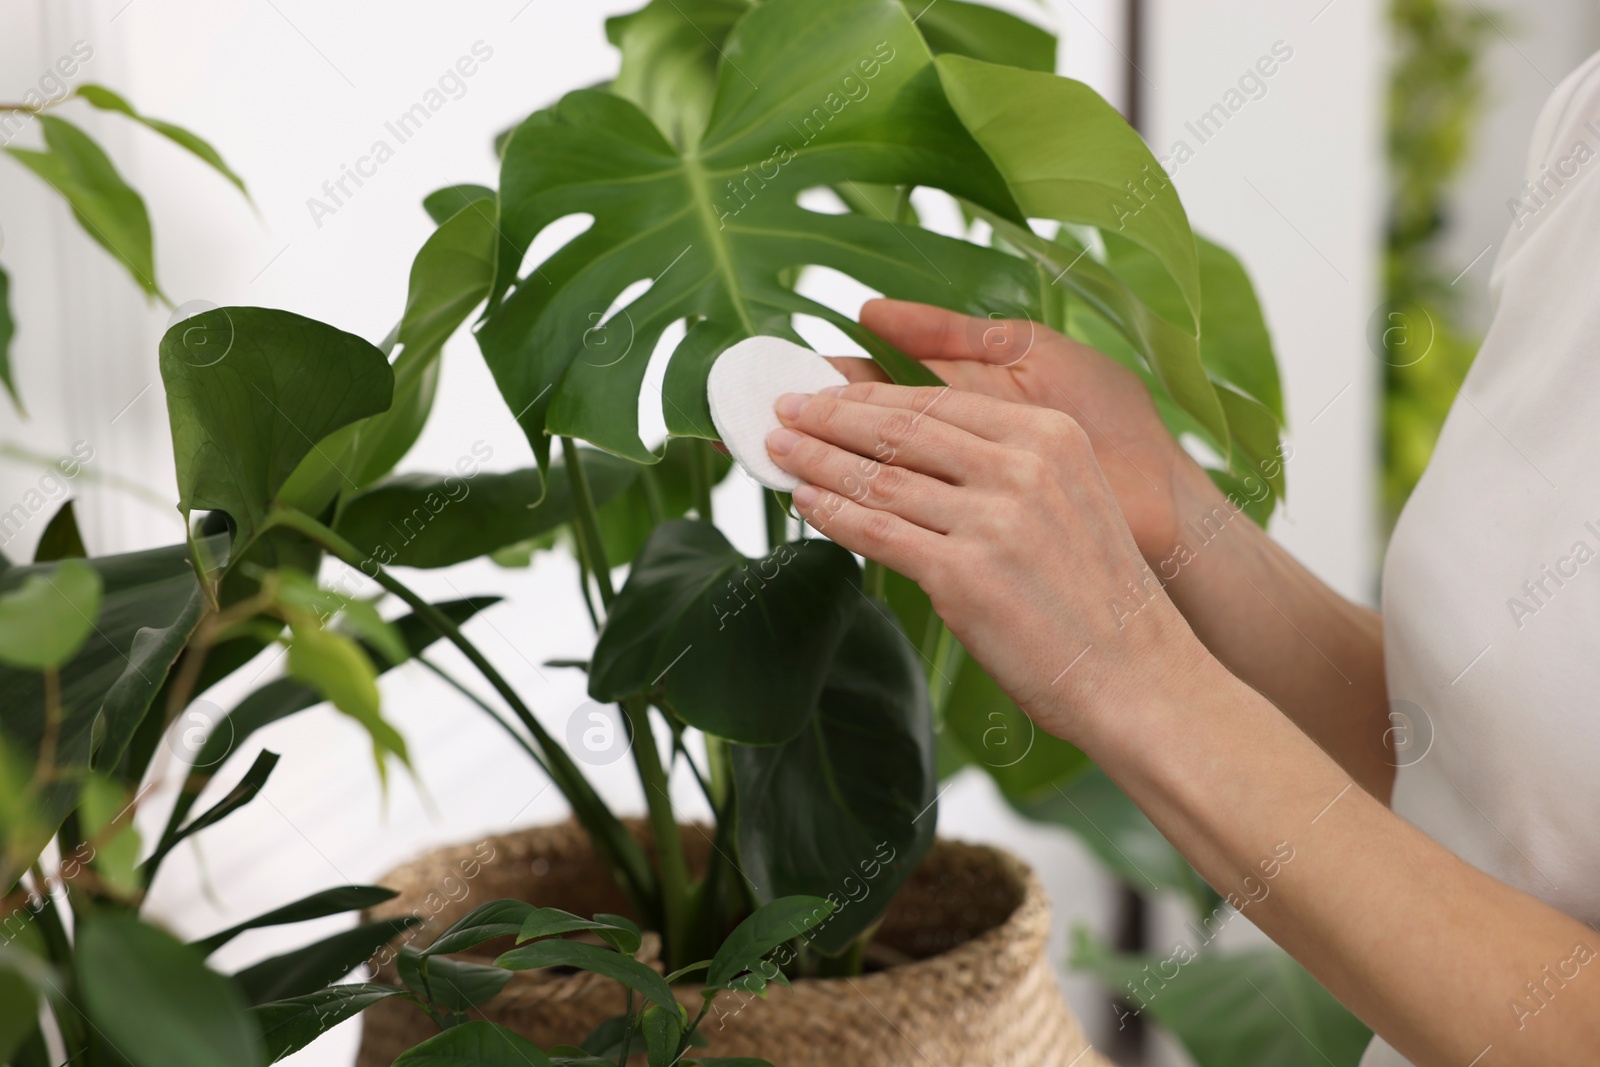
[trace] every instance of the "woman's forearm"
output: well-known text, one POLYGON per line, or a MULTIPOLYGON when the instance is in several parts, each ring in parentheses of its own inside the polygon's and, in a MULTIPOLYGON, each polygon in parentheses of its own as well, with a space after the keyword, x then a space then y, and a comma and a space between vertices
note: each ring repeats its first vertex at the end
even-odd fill
POLYGON ((1349 775, 1246 685, 1207 658, 1195 665, 1168 698, 1153 696, 1144 708, 1098 719, 1105 727, 1083 740, 1084 748, 1128 793, 1213 885, 1394 1046, 1418 1064, 1454 1067, 1531 1064, 1549 1067, 1593 1063, 1600 1041, 1600 936, 1587 926, 1470 867, 1355 786, 1349 775))
POLYGON ((1177 479, 1178 542, 1166 556, 1149 562, 1201 641, 1228 669, 1269 700, 1337 761, 1363 789, 1387 803, 1395 772, 1383 742, 1388 725, 1380 615, 1343 598, 1315 576, 1244 515, 1233 510, 1203 472, 1195 467, 1177 479))

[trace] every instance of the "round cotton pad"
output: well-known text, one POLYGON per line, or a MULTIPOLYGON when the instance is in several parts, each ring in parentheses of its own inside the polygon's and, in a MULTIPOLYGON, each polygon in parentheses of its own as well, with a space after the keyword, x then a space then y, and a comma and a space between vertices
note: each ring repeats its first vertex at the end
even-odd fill
POLYGON ((812 394, 824 388, 848 384, 848 380, 823 357, 806 348, 777 337, 761 336, 747 339, 724 351, 712 366, 707 383, 709 407, 714 424, 733 459, 755 480, 770 489, 789 492, 800 485, 802 481, 774 464, 766 445, 767 437, 781 426, 773 405, 786 393, 812 394))

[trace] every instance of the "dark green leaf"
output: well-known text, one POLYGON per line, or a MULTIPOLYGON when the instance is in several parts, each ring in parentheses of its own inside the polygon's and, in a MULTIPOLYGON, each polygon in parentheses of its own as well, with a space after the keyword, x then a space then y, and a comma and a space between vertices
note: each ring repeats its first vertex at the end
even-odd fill
POLYGON ((677 1062, 682 1035, 683 1023, 679 1010, 651 1006, 642 1014, 641 1025, 649 1067, 673 1067, 677 1062))
POLYGON ((102 581, 94 568, 75 558, 28 576, 16 589, 0 593, 0 664, 25 670, 46 670, 59 668, 77 654, 91 634, 102 600, 102 581))
POLYGON ((53 187, 66 200, 86 233, 119 260, 148 295, 161 295, 155 276, 151 227, 144 201, 122 178, 102 149, 78 127, 51 114, 38 115, 48 151, 13 148, 3 149, 53 187))
POLYGON ((319 891, 294 902, 261 914, 193 943, 200 951, 209 954, 244 931, 258 928, 296 923, 371 907, 393 898, 397 894, 392 890, 378 886, 349 885, 319 891))
POLYGON ((424 956, 409 947, 403 947, 399 953, 398 970, 405 986, 444 1012, 455 1014, 488 1002, 498 995, 513 976, 512 972, 503 968, 460 961, 444 956, 424 956))
POLYGON ((610 948, 557 938, 532 942, 510 950, 496 959, 496 965, 513 970, 527 970, 551 967, 574 967, 611 978, 669 1010, 678 1012, 679 1008, 670 988, 660 974, 643 964, 610 948))
POLYGON ((517 935, 518 943, 541 938, 581 931, 592 931, 612 945, 616 950, 630 956, 638 951, 641 943, 641 933, 637 925, 624 917, 613 915, 596 915, 593 920, 587 920, 568 912, 553 908, 539 908, 528 914, 517 935))
POLYGON ((1055 71, 1057 42, 1053 34, 1018 17, 986 5, 955 0, 903 0, 934 54, 952 53, 992 63, 1009 65, 1050 73, 1055 71))
POLYGON ((611 1017, 600 1023, 581 1043, 581 1049, 597 1058, 615 1063, 619 1058, 625 1058, 623 1046, 625 1041, 629 1047, 626 1054, 631 1055, 638 1045, 638 1035, 634 1015, 624 1014, 611 1017))
POLYGON ((424 956, 460 952, 497 938, 518 936, 529 916, 540 910, 525 901, 505 899, 489 902, 474 909, 451 925, 423 951, 424 956))
POLYGON ((233 975, 251 1004, 258 1005, 308 994, 337 981, 365 962, 381 947, 395 936, 418 924, 415 917, 409 917, 379 920, 363 924, 299 949, 264 960, 233 975))
POLYGON ((39 996, 32 983, 19 972, 6 966, 4 960, 0 960, 0 1062, 11 1063, 11 1056, 37 1030, 39 1023, 39 996))
POLYGON ((1200 1067, 1275 1067, 1291 1063, 1326 1063, 1338 1067, 1356 1067, 1371 1039, 1371 1032, 1283 951, 1274 947, 1228 954, 1184 942, 1168 957, 1116 955, 1079 932, 1072 966, 1091 972, 1127 1003, 1127 1010, 1135 1015, 1147 1012, 1184 1045, 1200 1067))
POLYGON ((1006 794, 1019 797, 1034 796, 1056 784, 1069 781, 1092 765, 1086 756, 1073 745, 1042 730, 1012 702, 975 659, 965 655, 959 664, 944 710, 944 730, 954 737, 973 763, 981 767, 1006 794))
POLYGON ((403 1053, 394 1060, 393 1067, 551 1067, 551 1060, 542 1050, 507 1028, 487 1021, 471 1021, 444 1031, 403 1053))
POLYGON ((199 952, 167 934, 132 917, 104 915, 85 922, 79 931, 76 949, 77 971, 85 1006, 93 1024, 133 1067, 250 1067, 266 1063, 260 1034, 247 1013, 238 989, 224 977, 206 968, 199 952))
POLYGON ((466 183, 444 187, 429 194, 423 200, 423 208, 436 225, 442 224, 468 206, 479 200, 494 201, 496 195, 493 189, 477 184, 466 183))
POLYGON ((594 699, 609 702, 659 686, 666 702, 682 720, 711 734, 750 744, 775 744, 792 739, 808 722, 824 682, 826 666, 859 605, 859 570, 850 554, 829 542, 813 540, 782 546, 764 560, 746 560, 714 527, 699 521, 675 520, 657 527, 616 599, 593 654, 589 692, 594 699))
POLYGON ((240 544, 248 543, 265 520, 268 509, 295 468, 327 435, 354 421, 388 409, 395 379, 381 352, 366 341, 310 319, 282 311, 233 306, 203 313, 171 327, 161 342, 160 365, 167 393, 182 512, 217 509, 232 518, 240 544))
POLYGON ((865 601, 824 677, 825 685, 808 724, 793 741, 776 748, 732 747, 733 781, 739 801, 739 853, 749 878, 767 899, 803 894, 828 898, 838 909, 806 937, 826 953, 838 953, 876 920, 932 844, 936 820, 934 746, 926 685, 919 658, 879 602, 865 601))
POLYGON ((14 405, 21 411, 22 405, 16 386, 10 361, 10 346, 15 333, 15 321, 11 313, 9 293, 10 285, 9 276, 4 269, 0 269, 0 384, 3 384, 14 405))
MULTIPOLYGON (((584 89, 526 120, 505 146, 500 187, 501 224, 518 256, 553 221, 579 212, 593 216, 594 224, 543 263, 499 305, 493 301, 479 340, 496 381, 543 464, 548 463, 548 433, 577 437, 644 463, 656 458, 639 440, 636 414, 647 363, 663 331, 674 322, 702 319, 739 337, 761 334, 791 335, 793 314, 817 315, 854 332, 897 378, 932 383, 926 370, 865 334, 843 316, 799 296, 782 281, 803 264, 834 268, 885 294, 980 313, 998 306, 1030 308, 1037 302, 1036 271, 1011 255, 878 219, 800 209, 795 199, 803 189, 852 181, 939 187, 1021 221, 1015 202, 997 171, 948 107, 927 48, 904 8, 890 0, 770 0, 743 14, 720 49, 734 60, 720 66, 708 118, 687 149, 675 146, 635 104, 612 93, 584 89), (655 279, 648 291, 607 319, 612 304, 633 282, 655 279)), ((705 384, 674 375, 669 364, 668 419, 681 389, 691 398, 705 384)))
POLYGON ((835 909, 831 902, 820 897, 788 896, 764 904, 738 925, 727 937, 715 955, 706 977, 706 985, 710 987, 724 986, 739 975, 756 968, 767 954, 779 945, 797 938, 824 922, 835 909))
POLYGON ((212 807, 200 815, 179 831, 176 837, 180 840, 217 823, 250 802, 264 786, 280 758, 278 754, 264 749, 259 754, 240 782, 212 807))
MULTIPOLYGON (((428 568, 453 565, 547 533, 569 522, 573 515, 571 487, 562 464, 558 463, 545 484, 536 468, 504 473, 484 473, 470 479, 458 476, 404 475, 355 494, 344 504, 335 527, 341 535, 385 565, 428 568)), ((583 450, 584 464, 597 505, 603 505, 623 491, 636 476, 637 465, 594 450, 583 450)))
POLYGON ((74 502, 70 497, 62 505, 47 525, 35 549, 34 563, 45 563, 74 558, 79 559, 87 557, 88 553, 81 536, 75 515, 74 502))
MULTIPOLYGON (((99 614, 84 647, 60 671, 62 716, 56 747, 57 782, 46 789, 40 803, 51 832, 77 799, 79 780, 93 753, 99 766, 116 766, 199 619, 204 600, 188 558, 189 546, 182 545, 86 561, 101 578, 103 589, 99 614)), ((43 676, 38 671, 0 667, 0 692, 6 693, 6 714, 0 717, 0 734, 31 762, 36 760, 45 722, 43 676)), ((0 594, 9 593, 36 578, 46 578, 62 563, 43 566, 13 567, 0 572, 0 594)), ((225 553, 225 537, 202 542, 204 552, 225 553)))
POLYGON ((86 84, 76 90, 75 95, 99 109, 121 113, 167 138, 192 153, 220 173, 249 198, 244 182, 223 160, 220 155, 209 143, 186 129, 165 121, 148 117, 137 112, 122 96, 100 85, 86 84))
POLYGON ((380 1001, 402 994, 401 990, 386 985, 367 983, 350 983, 326 988, 306 995, 268 1003, 251 1009, 264 1037, 269 1063, 274 1063, 305 1047, 334 1027, 380 1001))

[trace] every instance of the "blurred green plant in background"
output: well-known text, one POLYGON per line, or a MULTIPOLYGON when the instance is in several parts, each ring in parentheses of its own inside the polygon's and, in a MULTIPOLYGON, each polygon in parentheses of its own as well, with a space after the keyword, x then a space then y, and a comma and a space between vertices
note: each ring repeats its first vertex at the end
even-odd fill
POLYGON ((1490 15, 1473 0, 1392 0, 1388 11, 1395 52, 1388 85, 1387 152, 1391 201, 1385 248, 1385 302, 1369 327, 1369 337, 1385 359, 1383 427, 1383 494, 1387 524, 1391 527, 1427 464, 1448 411, 1482 340, 1462 322, 1460 292, 1453 287, 1456 271, 1439 263, 1436 248, 1450 226, 1445 199, 1471 153, 1483 110, 1485 40, 1495 28, 1490 15))

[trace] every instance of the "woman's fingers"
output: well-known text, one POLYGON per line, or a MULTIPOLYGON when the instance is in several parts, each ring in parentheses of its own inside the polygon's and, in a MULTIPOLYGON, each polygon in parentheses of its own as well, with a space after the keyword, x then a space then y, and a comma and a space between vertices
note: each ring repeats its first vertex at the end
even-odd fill
POLYGON ((866 405, 912 412, 922 421, 932 418, 975 436, 1000 445, 1026 444, 1036 439, 1044 423, 1061 417, 1055 412, 1008 402, 983 394, 945 386, 911 387, 879 382, 865 382, 837 388, 838 399, 866 405))
POLYGON ((917 359, 924 361, 975 361, 997 366, 1011 366, 1026 356, 1044 329, 1026 320, 976 318, 930 305, 887 299, 875 299, 863 305, 859 318, 860 323, 879 337, 917 359))
MULTIPOLYGON (((923 411, 862 403, 824 392, 817 394, 790 394, 780 398, 775 408, 783 425, 810 437, 818 438, 859 456, 926 474, 953 484, 963 484, 973 466, 995 447, 982 439, 923 411)), ((842 387, 843 392, 877 386, 863 385, 842 387)), ((784 463, 783 457, 774 457, 781 467, 784 463)))
POLYGON ((939 536, 889 511, 879 511, 813 485, 802 485, 793 492, 793 502, 797 513, 811 526, 845 548, 884 565, 914 581, 929 571, 930 562, 939 544, 939 536))
POLYGON ((824 357, 852 383, 873 382, 886 382, 890 380, 881 367, 873 359, 860 357, 824 357))
POLYGON ((781 467, 808 483, 875 510, 891 512, 917 525, 938 533, 948 533, 955 524, 954 488, 942 481, 903 467, 881 463, 786 427, 773 432, 767 441, 770 454, 781 467))

